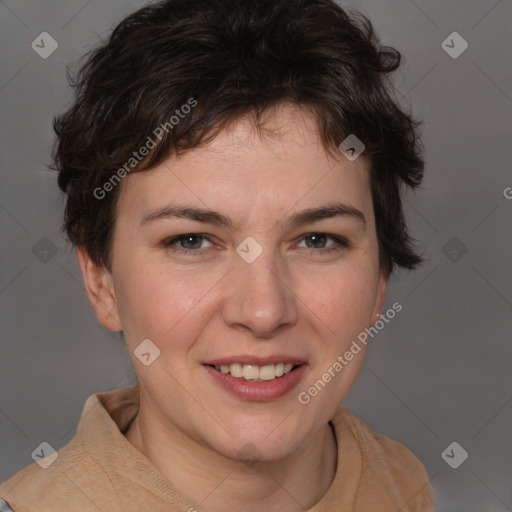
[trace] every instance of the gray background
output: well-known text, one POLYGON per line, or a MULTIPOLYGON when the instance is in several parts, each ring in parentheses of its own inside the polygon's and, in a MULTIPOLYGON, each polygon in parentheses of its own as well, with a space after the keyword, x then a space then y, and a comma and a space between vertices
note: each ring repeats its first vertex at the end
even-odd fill
MULTIPOLYGON (((434 488, 439 511, 504 511, 512 509, 512 290, 511 251, 512 202, 503 193, 512 183, 511 165, 512 75, 512 4, 510 0, 413 1, 409 0, 364 0, 341 3, 360 9, 370 17, 383 43, 396 46, 406 57, 395 82, 403 105, 424 121, 423 136, 428 161, 423 188, 406 200, 411 229, 428 261, 420 270, 395 276, 389 285, 388 306, 398 300, 405 309, 372 341, 361 375, 344 405, 378 431, 402 442, 425 464, 434 488), (467 461, 453 470, 440 455, 455 440, 469 453, 467 461), (467 50, 455 60, 440 45, 455 30, 470 44, 467 50)), ((0 280, 1 355, 0 360, 0 482, 31 462, 31 452, 44 440, 58 450, 73 437, 84 402, 91 394, 131 385, 135 379, 119 336, 106 330, 97 322, 86 296, 76 258, 59 233, 63 205, 54 173, 46 170, 53 135, 50 119, 67 105, 72 96, 65 79, 65 65, 80 56, 126 14, 144 3, 133 0, 46 0, 0 0, 0 68, 1 148, 0 229, 2 242, 0 280), (59 48, 47 59, 43 59, 30 47, 33 40, 44 30, 58 40, 59 48)))

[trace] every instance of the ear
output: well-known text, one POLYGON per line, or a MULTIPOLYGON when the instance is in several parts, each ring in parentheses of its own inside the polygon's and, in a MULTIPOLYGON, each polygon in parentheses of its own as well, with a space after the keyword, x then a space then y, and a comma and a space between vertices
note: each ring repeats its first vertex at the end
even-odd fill
POLYGON ((387 287, 388 279, 384 272, 380 272, 378 281, 377 285, 377 289, 376 298, 371 320, 371 326, 374 326, 377 321, 379 320, 385 305, 387 287))
POLYGON ((77 252, 79 265, 82 272, 88 297, 98 319, 103 326, 113 331, 122 331, 122 326, 119 317, 112 276, 108 270, 103 267, 97 266, 83 247, 76 248, 77 252))

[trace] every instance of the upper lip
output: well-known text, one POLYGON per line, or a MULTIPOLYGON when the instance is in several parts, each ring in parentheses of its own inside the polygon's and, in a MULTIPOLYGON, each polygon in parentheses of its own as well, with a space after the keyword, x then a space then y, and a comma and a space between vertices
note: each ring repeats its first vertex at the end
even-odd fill
POLYGON ((229 365, 237 363, 250 365, 261 366, 280 363, 290 363, 296 365, 306 364, 306 360, 295 356, 279 355, 260 356, 246 355, 240 355, 236 356, 232 356, 212 359, 202 363, 208 365, 220 366, 221 365, 229 365))

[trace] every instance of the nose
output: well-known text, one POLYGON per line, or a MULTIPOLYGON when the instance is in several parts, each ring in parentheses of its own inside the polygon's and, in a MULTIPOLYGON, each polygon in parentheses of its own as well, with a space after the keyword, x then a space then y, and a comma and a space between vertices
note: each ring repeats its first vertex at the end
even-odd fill
POLYGON ((248 332, 254 337, 267 339, 275 335, 279 329, 292 326, 297 322, 298 314, 296 298, 288 279, 286 270, 283 262, 268 251, 264 251, 254 262, 248 263, 236 255, 234 265, 225 282, 225 297, 222 311, 224 321, 229 327, 248 332))

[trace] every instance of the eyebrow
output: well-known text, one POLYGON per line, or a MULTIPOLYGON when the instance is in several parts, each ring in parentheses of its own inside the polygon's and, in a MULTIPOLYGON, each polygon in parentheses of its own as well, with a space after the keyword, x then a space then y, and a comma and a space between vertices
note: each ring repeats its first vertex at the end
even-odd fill
MULTIPOLYGON (((226 228, 233 228, 234 224, 230 218, 218 212, 211 210, 196 207, 170 205, 149 213, 144 216, 140 223, 143 226, 158 220, 177 218, 181 218, 226 228)), ((292 228, 311 223, 324 219, 339 217, 344 217, 351 218, 366 226, 367 221, 363 212, 353 206, 341 203, 333 203, 320 207, 306 209, 290 216, 285 222, 285 226, 292 228)))

